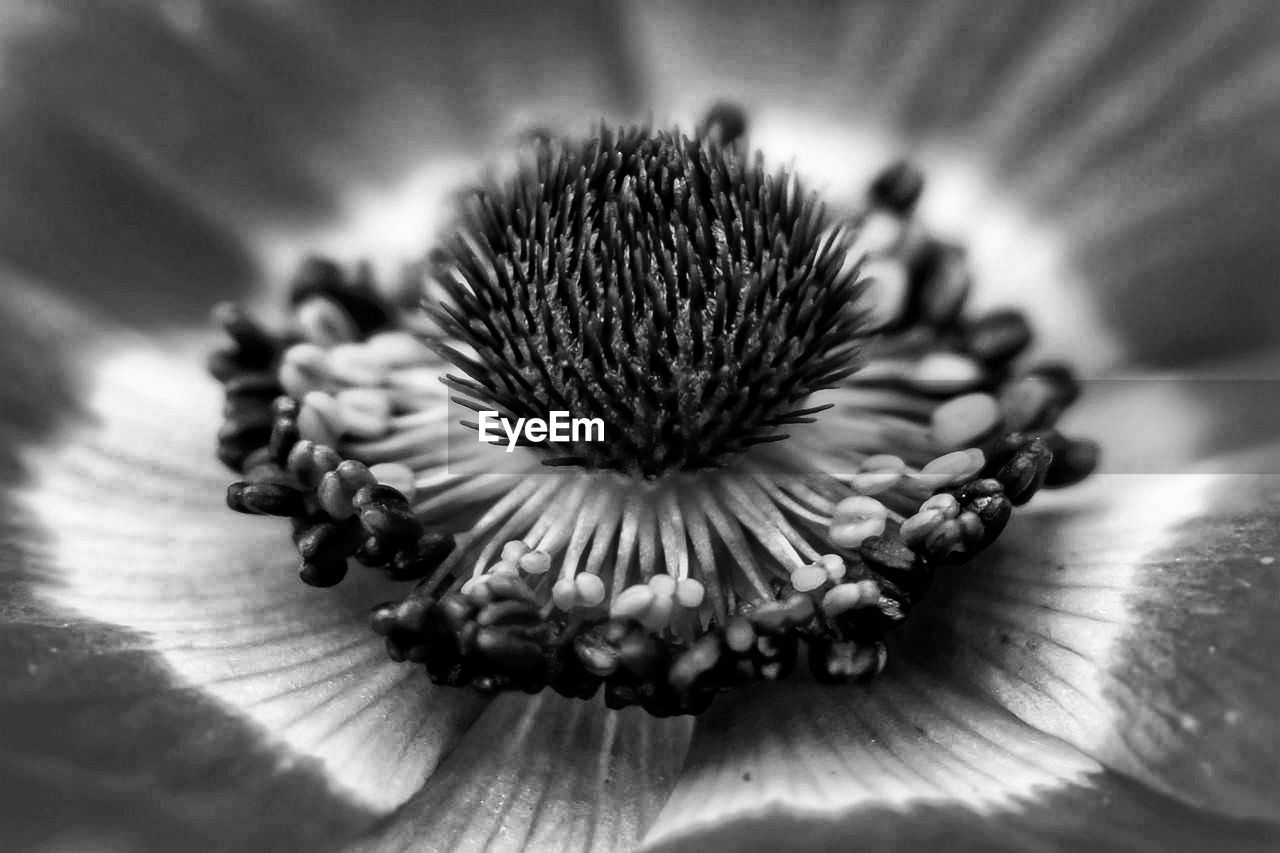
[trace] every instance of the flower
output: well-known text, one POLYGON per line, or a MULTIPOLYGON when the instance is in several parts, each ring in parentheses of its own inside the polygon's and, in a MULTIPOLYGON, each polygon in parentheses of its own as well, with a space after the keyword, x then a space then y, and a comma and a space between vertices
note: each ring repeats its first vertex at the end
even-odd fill
POLYGON ((1144 7, 984 10, 851 6, 821 16, 740 7, 503 10, 503 29, 444 13, 372 14, 369 7, 120 4, 85 10, 70 5, 6 11, 6 102, 6 205, 0 239, 14 274, 1 298, 9 348, 4 427, 26 473, 9 493, 15 698, 4 700, 21 804, 70 803, 50 821, 14 823, 19 842, 163 847, 179 832, 205 845, 278 847, 350 839, 381 846, 628 846, 645 834, 653 846, 910 844, 947 838, 976 846, 1200 846, 1274 841, 1274 663, 1266 653, 1274 606, 1274 489, 1265 423, 1251 416, 1266 382, 1094 381, 1076 428, 1101 437, 1112 461, 1097 481, 1017 520, 982 572, 945 576, 897 647, 902 661, 869 688, 785 683, 720 700, 695 725, 553 698, 504 695, 488 704, 388 662, 359 618, 384 589, 309 590, 295 582, 275 527, 247 524, 219 507, 222 475, 206 461, 218 394, 198 373, 205 338, 190 330, 217 296, 304 248, 343 252, 416 248, 428 226, 318 229, 361 206, 342 191, 404 176, 424 138, 446 153, 494 136, 514 100, 533 118, 567 121, 655 109, 692 115, 733 80, 756 123, 752 138, 845 195, 891 154, 867 133, 900 134, 925 164, 938 210, 921 212, 970 244, 978 285, 1023 305, 1059 353, 1080 356, 1095 374, 1120 364, 1181 368, 1217 358, 1219 376, 1266 376, 1265 363, 1228 354, 1275 340, 1259 277, 1270 265, 1273 92, 1267 81, 1277 22, 1266 8, 1237 19, 1205 7, 1175 21, 1144 7))

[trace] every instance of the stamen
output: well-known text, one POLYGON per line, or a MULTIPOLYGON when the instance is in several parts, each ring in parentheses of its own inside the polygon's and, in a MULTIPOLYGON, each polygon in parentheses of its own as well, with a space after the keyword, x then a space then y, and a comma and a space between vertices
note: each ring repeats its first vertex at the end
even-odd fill
POLYGON ((931 417, 931 428, 934 438, 941 446, 967 448, 980 443, 991 437, 1001 422, 1000 409, 995 399, 985 393, 972 393, 952 398, 935 409, 931 417))
POLYGON ((872 205, 883 208, 899 216, 910 216, 924 189, 924 175, 912 164, 906 161, 900 161, 881 172, 872 182, 868 191, 868 199, 872 205))
POLYGON ((831 524, 828 530, 828 537, 834 545, 851 548, 856 547, 869 537, 881 535, 885 530, 888 512, 885 506, 874 498, 863 495, 856 495, 845 499, 834 507, 831 524))
POLYGON ((746 115, 720 104, 691 138, 636 127, 581 142, 534 138, 525 164, 507 184, 491 180, 468 198, 430 267, 447 304, 403 305, 381 296, 366 266, 349 272, 324 259, 308 259, 291 287, 289 326, 272 331, 232 305, 214 312, 232 342, 208 364, 227 392, 217 456, 245 478, 228 487, 227 504, 240 513, 290 518, 302 582, 325 588, 368 568, 413 585, 401 600, 376 607, 370 621, 394 660, 423 665, 434 682, 485 691, 550 689, 575 698, 603 693, 609 707, 641 706, 655 715, 700 713, 718 693, 755 681, 785 679, 801 656, 821 682, 867 681, 888 665, 887 638, 923 598, 935 569, 967 563, 996 541, 1018 507, 1041 489, 1077 483, 1097 466, 1098 446, 1052 429, 1081 390, 1069 370, 1054 364, 1018 369, 1032 338, 1025 316, 1006 309, 971 318, 964 309, 972 285, 962 249, 937 241, 912 216, 925 184, 911 164, 897 163, 871 183, 865 214, 834 224, 789 172, 770 173, 745 149, 746 115), (605 419, 614 441, 523 447, 496 470, 485 444, 448 442, 450 390, 458 402, 527 417, 563 407, 605 419))

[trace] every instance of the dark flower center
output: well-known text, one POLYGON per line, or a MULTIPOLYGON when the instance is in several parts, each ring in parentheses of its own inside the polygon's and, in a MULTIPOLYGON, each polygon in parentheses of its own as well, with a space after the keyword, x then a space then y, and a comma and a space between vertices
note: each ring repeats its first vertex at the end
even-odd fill
POLYGON ((607 441, 551 443, 547 462, 632 471, 647 475, 717 466, 732 454, 785 437, 778 430, 817 411, 803 404, 814 391, 832 386, 856 370, 857 319, 851 306, 857 292, 834 231, 826 226, 822 207, 787 170, 767 171, 760 155, 748 161, 735 143, 636 127, 578 142, 538 140, 510 181, 491 180, 467 199, 456 233, 436 257, 435 276, 447 293, 447 304, 428 306, 450 339, 441 352, 466 375, 446 379, 467 406, 516 418, 544 417, 553 409, 604 421, 607 441))
POLYGON ((354 276, 325 260, 308 262, 292 287, 293 322, 273 332, 233 307, 219 314, 233 344, 210 360, 228 395, 218 456, 245 477, 226 494, 235 511, 290 518, 305 584, 332 587, 357 563, 414 584, 400 600, 375 607, 371 622, 393 660, 421 664, 435 683, 487 691, 545 689, 660 715, 701 713, 723 690, 786 677, 802 659, 821 682, 868 681, 887 665, 889 636, 925 597, 935 570, 954 571, 996 542, 1012 515, 1040 489, 1071 485, 1094 469, 1097 446, 1059 434, 1054 423, 1080 391, 1070 371, 1058 364, 1020 365, 1032 331, 1018 311, 965 312, 970 283, 963 249, 933 238, 912 215, 924 185, 919 171, 900 163, 870 185, 865 212, 845 223, 826 223, 821 207, 785 169, 772 173, 740 153, 745 117, 721 107, 693 139, 639 128, 577 142, 538 140, 510 180, 491 179, 462 198, 458 220, 428 270, 443 297, 397 304, 361 269, 354 276), (556 440, 515 455, 504 469, 479 441, 448 442, 450 391, 473 410, 537 419, 557 410, 606 423, 605 441, 556 440))

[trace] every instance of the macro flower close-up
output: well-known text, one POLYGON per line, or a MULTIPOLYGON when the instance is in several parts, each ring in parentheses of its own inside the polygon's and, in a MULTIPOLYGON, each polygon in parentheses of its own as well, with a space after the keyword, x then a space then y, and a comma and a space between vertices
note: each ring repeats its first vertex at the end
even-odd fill
POLYGON ((0 849, 24 851, 281 850, 898 850, 1273 850, 1280 846, 1280 67, 1280 7, 1269 3, 955 1, 418 3, 398 0, 0 0, 0 536, 0 849))

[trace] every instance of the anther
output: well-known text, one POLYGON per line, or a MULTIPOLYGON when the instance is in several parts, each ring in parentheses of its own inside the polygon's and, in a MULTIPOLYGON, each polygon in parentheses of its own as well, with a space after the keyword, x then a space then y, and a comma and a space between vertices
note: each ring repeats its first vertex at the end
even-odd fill
POLYGON ((551 556, 543 550, 532 550, 524 552, 518 559, 518 564, 521 570, 532 575, 541 575, 547 573, 551 568, 551 556))
POLYGON ((910 572, 918 566, 918 557, 905 543, 898 539, 882 536, 876 536, 864 541, 857 551, 864 561, 881 574, 894 575, 910 572))
POLYGON ((301 399, 310 391, 324 387, 328 380, 328 359, 325 350, 314 344, 308 343, 300 343, 288 348, 284 353, 279 372, 279 379, 282 386, 292 398, 301 399))
POLYGON ((745 614, 752 627, 761 632, 776 634, 785 633, 806 623, 811 619, 815 612, 813 600, 809 595, 797 593, 782 600, 764 602, 745 614))
POLYGON ((328 588, 336 585, 344 579, 348 571, 346 558, 334 555, 320 557, 304 562, 299 572, 299 576, 303 583, 312 586, 322 588, 328 588))
POLYGON ((985 456, 982 451, 975 448, 953 451, 930 461, 920 471, 918 479, 930 488, 935 490, 966 481, 981 471, 986 463, 985 456))
POLYGON ((1030 324, 1021 312, 1009 309, 992 312, 969 323, 964 332, 966 350, 980 361, 990 365, 1000 365, 1009 362, 1026 350, 1033 338, 1030 324))
POLYGON ((247 399, 267 404, 279 396, 282 390, 275 373, 270 371, 240 373, 227 379, 222 386, 228 401, 247 399))
POLYGON ((319 257, 312 257, 304 260, 295 276, 290 289, 290 301, 297 308, 315 297, 324 297, 333 301, 345 311, 362 335, 386 326, 390 319, 389 312, 368 281, 367 274, 349 278, 335 262, 319 257))
POLYGON ((676 580, 671 575, 665 574, 656 574, 648 580, 648 585, 650 589, 656 597, 671 597, 674 593, 676 586, 676 580))
POLYGON ((500 554, 501 560, 513 563, 518 563, 520 558, 531 551, 530 546, 521 540, 512 540, 505 543, 500 554))
POLYGON ((1000 424, 1000 409, 996 400, 986 393, 972 393, 952 398, 935 409, 931 421, 931 431, 940 446, 947 448, 961 448, 970 447, 991 436, 1000 424))
POLYGON ((849 480, 851 488, 856 492, 864 496, 875 496, 890 490, 903 479, 905 466, 896 469, 882 468, 868 470, 869 466, 864 462, 862 470, 854 474, 849 480))
POLYGON ((832 582, 836 582, 845 576, 847 569, 844 559, 840 556, 836 554, 825 554, 820 556, 816 563, 827 575, 832 582))
POLYGON ((701 582, 692 578, 682 578, 677 581, 674 596, 676 603, 682 607, 689 609, 695 609, 701 606, 705 596, 705 588, 701 582))
POLYGON ((821 567, 815 564, 811 564, 796 568, 790 575, 790 582, 797 592, 808 593, 816 590, 828 583, 829 579, 828 573, 821 567))
POLYGON ((975 388, 985 380, 985 373, 980 365, 971 358, 955 353, 939 351, 931 353, 920 359, 915 368, 912 383, 922 390, 931 393, 960 393, 975 388))
POLYGON ((355 340, 359 337, 360 331, 350 316, 337 302, 330 298, 322 296, 312 296, 301 302, 296 309, 297 320, 308 340, 322 346, 330 346, 355 340))
POLYGON ((599 605, 604 601, 606 594, 606 589, 600 577, 592 573, 584 572, 574 576, 574 587, 578 605, 587 608, 591 608, 599 605))
POLYGON ((238 512, 287 517, 304 514, 305 510, 304 494, 300 491, 281 484, 238 482, 228 487, 226 500, 228 507, 238 512))
POLYGON ((749 621, 743 617, 735 615, 728 620, 725 627, 725 643, 733 651, 740 654, 746 652, 753 647, 756 639, 756 634, 749 621))
POLYGON ((959 522, 954 518, 944 520, 933 528, 925 538, 921 549, 924 556, 936 563, 950 562, 965 555, 964 542, 964 530, 959 522))
POLYGON ((505 575, 513 577, 520 577, 520 571, 517 563, 505 560, 501 560, 489 567, 488 573, 492 575, 505 575))
POLYGON ((269 439, 267 444, 271 459, 277 465, 286 465, 289 454, 300 437, 298 422, 299 405, 289 397, 279 397, 272 404, 273 417, 269 439))
POLYGON ((217 305, 213 310, 214 321, 223 328, 233 342, 237 361, 246 365, 267 366, 276 358, 278 350, 277 339, 262 326, 241 306, 234 303, 225 302, 217 305))
POLYGON ((721 658, 721 640, 717 632, 711 632, 698 639, 693 646, 675 660, 668 674, 668 683, 679 692, 689 691, 698 680, 715 667, 721 658))
POLYGON ((956 247, 935 242, 928 245, 917 261, 913 276, 915 296, 913 300, 922 320, 936 329, 945 329, 951 326, 958 317, 971 287, 971 281, 963 250, 956 247))
POLYGON ((370 537, 376 538, 380 544, 401 546, 413 542, 420 530, 419 523, 407 507, 381 500, 375 500, 367 503, 359 509, 359 519, 370 537))
POLYGON ((415 542, 399 551, 388 566, 388 572, 394 580, 417 580, 426 576, 440 565, 456 546, 453 534, 437 531, 426 531, 421 534, 415 542))
POLYGON ((322 477, 318 491, 318 499, 321 507, 331 516, 336 519, 342 519, 354 515, 356 510, 352 503, 352 499, 361 488, 378 484, 376 479, 365 465, 353 460, 345 460, 336 469, 327 473, 322 477))
POLYGON ((737 104, 725 100, 714 104, 708 111, 698 128, 697 135, 704 138, 713 139, 721 145, 730 145, 745 136, 748 126, 748 120, 745 111, 737 104))
POLYGON ((868 193, 870 204, 887 209, 900 216, 910 216, 923 191, 924 185, 924 177, 921 171, 908 161, 899 161, 884 170, 872 180, 868 193))
POLYGON ((580 634, 573 640, 573 647, 584 668, 592 674, 602 678, 612 675, 620 667, 620 653, 615 644, 607 642, 604 635, 607 629, 606 623, 602 623, 580 634))
POLYGON ((361 526, 352 519, 345 522, 322 522, 308 529, 297 541, 298 552, 304 560, 310 561, 325 557, 340 557, 344 560, 353 555, 360 545, 364 536, 361 526))
POLYGON ((1054 431, 1043 436, 1053 456, 1049 469, 1046 474, 1044 484, 1048 488, 1060 488, 1073 485, 1085 479, 1095 471, 1100 461, 1101 451, 1098 443, 1088 440, 1070 439, 1054 431))
POLYGON ((341 464, 342 460, 335 450, 326 445, 322 445, 307 439, 302 439, 295 443, 286 460, 286 467, 304 488, 317 489, 324 475, 334 470, 341 464))
POLYGON ((858 583, 840 583, 829 589, 822 598, 821 609, 827 617, 833 618, 860 606, 867 606, 866 600, 861 587, 858 583))
POLYGON ((408 500, 412 501, 415 489, 414 472, 409 466, 398 463, 379 463, 368 467, 370 472, 378 483, 392 487, 408 500))
POLYGON ((611 605, 610 612, 611 616, 617 619, 633 619, 640 620, 654 601, 656 596, 652 589, 648 585, 638 584, 627 588, 621 591, 611 605))
POLYGON ((926 538, 940 525, 948 519, 943 513, 937 510, 922 510, 903 521, 899 533, 904 543, 912 548, 918 548, 922 546, 926 538))
POLYGON ((227 420, 219 430, 217 437, 217 459, 233 471, 242 471, 249 455, 269 441, 271 432, 270 424, 264 425, 256 423, 244 424, 227 420))
POLYGON ((832 543, 844 547, 856 547, 869 537, 880 535, 884 531, 888 514, 886 507, 876 499, 862 495, 858 495, 844 499, 835 505, 831 524, 828 529, 828 536, 832 543))
POLYGON ((1043 484, 1053 457, 1044 440, 1034 435, 1024 440, 1008 461, 996 471, 995 478, 1001 483, 1009 500, 1016 506, 1026 503, 1043 484))
POLYGON ((538 598, 526 583, 518 577, 499 575, 486 576, 485 587, 488 595, 501 599, 511 599, 520 600, 532 605, 539 604, 538 598))

